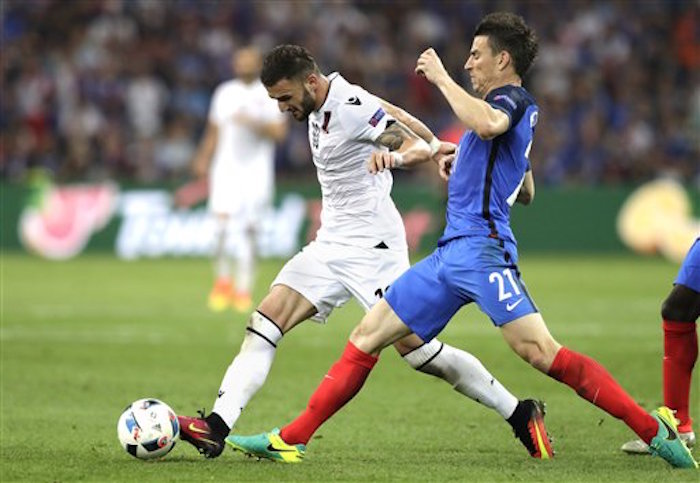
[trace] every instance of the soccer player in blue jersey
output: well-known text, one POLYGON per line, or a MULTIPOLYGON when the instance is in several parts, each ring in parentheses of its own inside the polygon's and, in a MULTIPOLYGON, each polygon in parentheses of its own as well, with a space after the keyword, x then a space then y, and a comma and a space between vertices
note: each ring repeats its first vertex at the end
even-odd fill
MULTIPOLYGON (((689 447, 694 445, 696 440, 689 408, 692 372, 698 357, 698 343, 696 322, 700 315, 700 238, 698 238, 691 247, 682 264, 671 291, 663 303, 661 313, 663 321, 664 343, 664 354, 662 366, 664 404, 673 410, 679 422, 678 429, 681 438, 689 447)), ((621 449, 630 454, 650 454, 650 447, 642 440, 637 439, 625 443, 621 449)))
MULTIPOLYGON (((533 198, 534 188, 528 157, 539 112, 533 97, 521 86, 522 78, 536 57, 537 45, 534 33, 519 16, 509 13, 493 13, 484 17, 477 27, 466 65, 476 97, 467 93, 447 73, 435 51, 428 48, 418 59, 416 70, 439 89, 467 131, 460 141, 454 158, 441 158, 440 169, 442 175, 449 178, 446 228, 433 253, 407 271, 392 284, 384 299, 376 304, 353 331, 341 359, 333 365, 311 397, 306 410, 296 419, 281 430, 253 436, 229 436, 227 442, 236 449, 258 456, 280 461, 296 462, 303 458, 308 441, 321 424, 351 399, 362 387, 383 348, 407 334, 415 333, 424 341, 432 340, 462 306, 475 302, 490 318, 514 351, 538 370, 571 387, 582 397, 624 422, 658 455, 676 467, 697 467, 697 463, 679 437, 672 412, 664 406, 649 415, 626 393, 605 369, 593 359, 562 346, 551 336, 538 309, 526 289, 519 272, 517 245, 509 223, 510 207, 518 197, 533 198)), ((401 152, 373 153, 369 170, 376 171, 406 165, 401 152)))

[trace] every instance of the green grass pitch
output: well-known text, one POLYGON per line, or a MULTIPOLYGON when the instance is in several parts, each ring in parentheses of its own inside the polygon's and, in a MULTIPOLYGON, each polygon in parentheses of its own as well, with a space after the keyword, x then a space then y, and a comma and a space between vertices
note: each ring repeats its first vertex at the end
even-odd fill
MULTIPOLYGON (((5 481, 401 481, 698 481, 698 472, 674 470, 657 458, 624 456, 617 448, 634 435, 621 423, 576 396, 574 392, 531 369, 508 349, 497 331, 475 307, 464 308, 441 335, 443 341, 472 351, 516 396, 544 398, 548 406, 547 425, 555 440, 556 459, 544 462, 531 459, 498 415, 462 397, 443 382, 413 371, 391 350, 387 350, 360 395, 317 432, 310 443, 305 461, 299 465, 283 465, 246 458, 228 450, 217 460, 205 460, 183 441, 164 459, 153 463, 135 460, 121 449, 116 437, 116 421, 123 408, 138 397, 160 397, 181 414, 193 414, 197 408, 212 406, 222 374, 239 347, 247 317, 232 313, 212 314, 204 306, 211 279, 210 261, 201 259, 122 262, 107 256, 87 255, 69 263, 50 263, 18 254, 2 255, 1 399, 0 480, 5 481)), ((554 336, 569 347, 596 357, 647 410, 660 404, 662 336, 659 309, 678 268, 660 259, 617 256, 525 255, 520 262, 525 279, 554 336)), ((333 314, 327 326, 306 322, 283 339, 270 378, 240 418, 236 432, 257 433, 288 422, 305 406, 307 399, 333 361, 340 355, 349 333, 362 314, 355 301, 333 314)), ((266 260, 261 267, 255 300, 260 298, 283 262, 266 260)), ((692 401, 696 420, 700 417, 696 376, 692 401)))

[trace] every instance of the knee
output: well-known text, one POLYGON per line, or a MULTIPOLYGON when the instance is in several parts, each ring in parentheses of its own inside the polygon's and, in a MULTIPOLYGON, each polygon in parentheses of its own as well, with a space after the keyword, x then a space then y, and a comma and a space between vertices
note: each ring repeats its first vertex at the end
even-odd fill
POLYGON ((365 340, 370 336, 371 332, 371 327, 366 324, 364 318, 352 331, 350 337, 350 341, 357 346, 362 345, 365 340))
POLYGON ((691 311, 691 306, 685 302, 683 297, 677 296, 675 292, 672 292, 664 301, 661 308, 661 315, 664 320, 679 322, 691 322, 695 320, 691 311))
POLYGON ((349 339, 351 343, 360 350, 369 354, 378 355, 383 347, 382 343, 381 336, 371 322, 368 322, 366 316, 352 331, 349 339))

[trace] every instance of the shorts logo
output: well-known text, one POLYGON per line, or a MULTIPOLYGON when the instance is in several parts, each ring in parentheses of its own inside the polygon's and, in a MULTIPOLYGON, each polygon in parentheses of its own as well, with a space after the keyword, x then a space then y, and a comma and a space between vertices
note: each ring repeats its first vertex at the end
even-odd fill
POLYGON ((517 302, 511 303, 507 303, 506 305, 506 309, 509 313, 510 312, 516 308, 523 300, 523 298, 521 298, 516 301, 517 302))
POLYGON ((374 127, 376 127, 381 120, 385 115, 385 111, 381 108, 379 108, 373 115, 369 121, 369 124, 374 127))

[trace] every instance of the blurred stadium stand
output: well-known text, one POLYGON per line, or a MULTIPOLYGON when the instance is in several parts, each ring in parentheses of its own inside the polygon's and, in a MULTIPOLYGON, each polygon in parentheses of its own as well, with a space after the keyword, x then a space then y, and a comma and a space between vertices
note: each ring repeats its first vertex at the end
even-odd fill
MULTIPOLYGON (((452 1, 448 2, 334 1, 325 2, 157 0, 2 0, 2 99, 0 169, 3 180, 23 181, 32 167, 44 167, 59 181, 115 179, 125 181, 179 180, 187 177, 187 165, 204 126, 213 86, 229 76, 231 50, 250 41, 267 48, 286 41, 308 46, 325 72, 337 70, 350 80, 405 108, 445 135, 460 133, 438 91, 412 73, 417 55, 428 46, 436 47, 452 75, 466 85, 462 68, 476 21, 487 12, 504 9, 518 11, 539 32, 540 57, 525 83, 541 104, 539 131, 531 156, 539 184, 592 185, 634 183, 668 173, 697 186, 700 180, 700 2, 685 0, 605 1, 452 1)), ((278 173, 283 176, 305 174, 313 178, 304 125, 296 124, 278 156, 278 173)))

